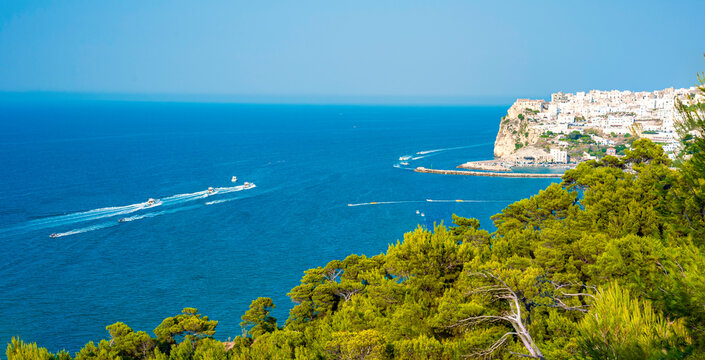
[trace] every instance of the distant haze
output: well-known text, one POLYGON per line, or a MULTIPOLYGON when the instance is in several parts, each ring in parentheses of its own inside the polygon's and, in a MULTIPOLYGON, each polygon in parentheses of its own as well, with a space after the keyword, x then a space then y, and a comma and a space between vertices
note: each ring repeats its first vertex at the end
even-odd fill
POLYGON ((652 2, 648 1, 377 1, 51 1, 0 1, 0 92, 74 93, 129 98, 222 101, 285 102, 358 102, 487 103, 510 102, 517 97, 546 98, 552 92, 598 89, 647 90, 694 85, 697 72, 705 69, 705 34, 702 23, 705 1, 652 2))

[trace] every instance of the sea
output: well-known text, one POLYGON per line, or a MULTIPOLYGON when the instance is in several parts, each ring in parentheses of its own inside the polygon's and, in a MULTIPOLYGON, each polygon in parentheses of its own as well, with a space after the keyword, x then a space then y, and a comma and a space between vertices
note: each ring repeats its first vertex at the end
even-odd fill
POLYGON ((0 341, 9 342, 14 335, 54 351, 65 349, 73 353, 90 341, 109 338, 105 327, 118 321, 151 334, 164 318, 178 314, 184 307, 195 307, 202 314, 219 321, 215 337, 222 340, 242 334, 241 317, 256 297, 271 297, 276 304, 273 314, 282 326, 293 304, 286 294, 299 283, 304 271, 353 254, 378 255, 418 226, 430 229, 436 224, 451 224, 452 214, 479 219, 484 230, 495 231, 490 218, 511 203, 538 192, 558 179, 476 177, 415 173, 415 166, 449 170, 466 161, 491 159, 499 122, 509 106, 406 106, 292 105, 105 101, 101 100, 37 100, 0 102, 0 309, 0 341))

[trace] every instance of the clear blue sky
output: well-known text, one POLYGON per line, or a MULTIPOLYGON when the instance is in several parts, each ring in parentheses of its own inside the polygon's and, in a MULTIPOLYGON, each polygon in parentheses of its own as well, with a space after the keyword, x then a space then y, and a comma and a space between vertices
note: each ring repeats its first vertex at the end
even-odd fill
POLYGON ((0 92, 29 91, 179 95, 183 97, 300 99, 335 98, 372 98, 484 99, 488 98, 545 97, 557 90, 620 89, 647 90, 694 85, 697 72, 705 70, 705 48, 704 1, 481 1, 407 0, 242 1, 116 0, 57 1, 1 0, 0 5, 0 92))

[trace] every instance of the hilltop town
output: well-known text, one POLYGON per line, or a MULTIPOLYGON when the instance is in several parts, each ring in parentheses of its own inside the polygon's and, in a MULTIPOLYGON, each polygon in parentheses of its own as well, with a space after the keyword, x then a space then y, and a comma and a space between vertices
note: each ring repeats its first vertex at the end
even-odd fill
POLYGON ((675 98, 683 100, 700 96, 695 87, 684 89, 669 88, 652 92, 612 91, 592 90, 588 92, 565 93, 559 92, 551 95, 551 101, 526 99, 518 99, 510 108, 502 119, 495 143, 494 154, 498 160, 514 164, 568 163, 597 158, 607 155, 619 155, 629 146, 635 137, 647 138, 662 145, 665 151, 673 156, 678 147, 679 138, 675 128, 678 115, 675 106, 675 98))

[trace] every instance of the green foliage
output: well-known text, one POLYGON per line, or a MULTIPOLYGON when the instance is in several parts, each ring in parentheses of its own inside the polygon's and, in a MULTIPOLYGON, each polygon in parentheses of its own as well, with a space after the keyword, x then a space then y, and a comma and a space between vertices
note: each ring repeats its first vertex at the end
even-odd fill
POLYGON ((263 334, 271 332, 277 329, 276 318, 269 315, 271 309, 276 308, 271 298, 260 297, 252 302, 249 309, 242 317, 243 322, 239 323, 243 328, 250 327, 249 334, 254 338, 255 338, 263 334))
MULTIPOLYGON (((676 107, 682 120, 676 125, 683 144, 679 160, 682 175, 681 184, 684 191, 677 196, 684 198, 683 207, 680 212, 689 219, 690 231, 700 238, 705 237, 705 218, 705 137, 705 102, 698 103, 692 99, 685 102, 677 101, 676 107)), ((697 88, 701 96, 705 96, 705 73, 698 75, 699 84, 697 88)))
POLYGON ((587 134, 584 134, 578 131, 572 131, 572 132, 568 134, 563 137, 563 140, 575 144, 594 144, 595 142, 593 141, 591 136, 587 134))
POLYGON ((70 359, 67 353, 63 351, 55 355, 51 353, 45 348, 38 347, 36 343, 27 344, 18 338, 13 337, 7 347, 6 354, 8 360, 59 360, 70 359))
POLYGON ((162 344, 172 345, 176 343, 180 336, 195 344, 202 338, 211 337, 215 332, 218 322, 209 320, 207 316, 203 316, 197 313, 197 309, 193 308, 184 308, 181 314, 164 319, 162 322, 154 331, 157 336, 157 341, 162 344))
POLYGON ((654 310, 649 300, 640 300, 632 296, 629 291, 614 283, 605 290, 600 291, 589 313, 578 324, 578 342, 582 357, 589 359, 644 359, 681 358, 689 352, 690 340, 682 320, 670 322, 654 310))
POLYGON ((519 114, 518 116, 519 120, 522 120, 522 122, 525 118, 523 114, 519 114))

